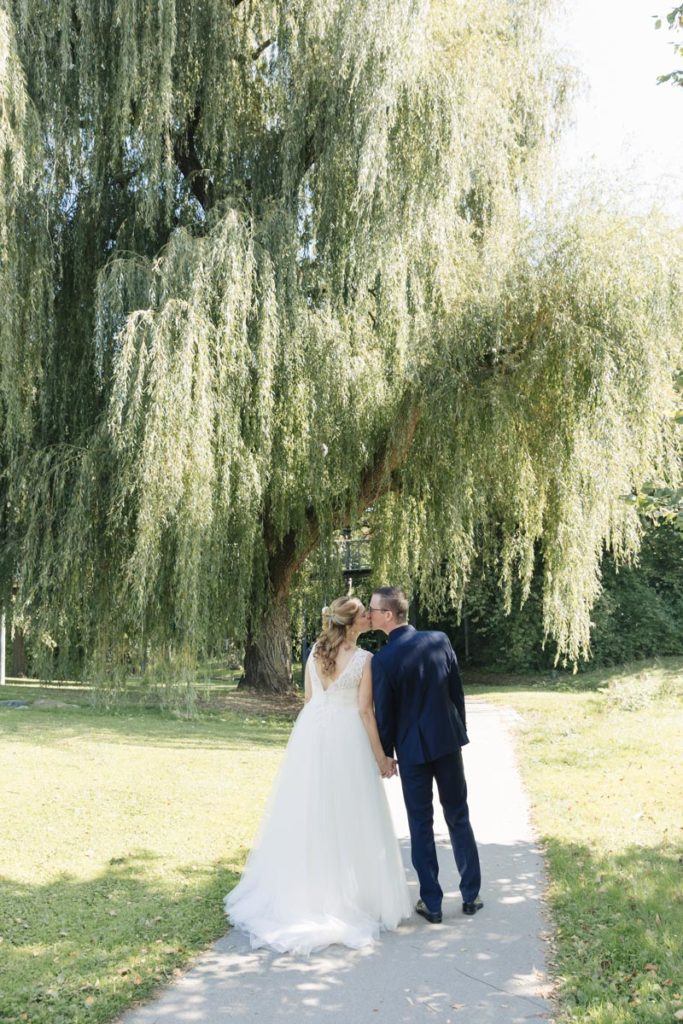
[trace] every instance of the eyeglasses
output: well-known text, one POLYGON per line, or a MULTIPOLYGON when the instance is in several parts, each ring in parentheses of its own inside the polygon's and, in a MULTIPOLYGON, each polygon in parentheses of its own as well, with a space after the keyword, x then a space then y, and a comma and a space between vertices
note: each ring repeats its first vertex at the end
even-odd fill
POLYGON ((367 614, 372 614, 373 612, 384 611, 384 612, 389 611, 389 609, 383 608, 376 608, 378 607, 373 608, 370 604, 367 609, 367 614))

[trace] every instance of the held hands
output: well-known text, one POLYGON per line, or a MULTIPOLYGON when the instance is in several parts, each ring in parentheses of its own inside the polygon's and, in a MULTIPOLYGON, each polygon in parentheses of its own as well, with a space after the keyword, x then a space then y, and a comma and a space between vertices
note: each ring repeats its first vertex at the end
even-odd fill
POLYGON ((384 755, 379 765, 380 773, 382 778, 388 779, 398 774, 397 761, 394 759, 384 755))

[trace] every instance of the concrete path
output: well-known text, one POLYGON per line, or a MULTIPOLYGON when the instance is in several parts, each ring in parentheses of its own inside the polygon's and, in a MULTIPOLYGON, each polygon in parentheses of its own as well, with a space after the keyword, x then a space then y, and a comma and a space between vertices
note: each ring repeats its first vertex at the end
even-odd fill
MULTIPOLYGON (((122 1017, 121 1024, 275 1024, 286 1021, 295 1024, 468 1024, 519 1024, 552 1019, 545 967, 544 933, 549 929, 542 910, 543 864, 530 827, 527 804, 515 762, 510 730, 515 715, 475 701, 468 705, 469 746, 464 749, 471 816, 482 862, 484 909, 472 919, 462 916, 456 871, 443 818, 437 815, 440 877, 445 894, 443 924, 431 926, 415 915, 395 933, 385 934, 376 946, 355 952, 336 945, 307 958, 250 950, 247 938, 231 930, 155 1001, 122 1017)), ((398 779, 386 783, 414 902, 418 896, 416 878, 410 862, 407 824, 398 779)))

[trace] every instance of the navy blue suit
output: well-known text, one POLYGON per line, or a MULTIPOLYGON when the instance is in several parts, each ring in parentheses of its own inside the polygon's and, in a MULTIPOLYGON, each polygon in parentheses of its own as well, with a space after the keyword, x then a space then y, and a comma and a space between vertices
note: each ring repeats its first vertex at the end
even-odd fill
POLYGON ((433 782, 436 782, 461 880, 460 886, 463 902, 472 902, 479 893, 481 879, 478 852, 470 823, 461 747, 467 743, 465 701, 456 658, 448 637, 442 632, 419 631, 407 624, 390 631, 386 645, 372 659, 373 695, 378 729, 385 754, 397 757, 410 830, 412 861, 420 881, 420 896, 431 912, 440 912, 443 893, 438 881, 438 866, 433 827, 433 782))

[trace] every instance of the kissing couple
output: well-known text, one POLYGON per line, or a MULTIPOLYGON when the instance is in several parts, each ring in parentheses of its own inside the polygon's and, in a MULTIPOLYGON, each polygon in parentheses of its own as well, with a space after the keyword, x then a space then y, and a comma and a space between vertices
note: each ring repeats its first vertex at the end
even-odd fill
POLYGON ((433 782, 437 788, 459 873, 463 914, 472 915, 481 909, 479 856, 470 823, 461 747, 467 743, 464 695, 455 654, 445 633, 417 630, 407 622, 408 602, 401 588, 384 587, 374 591, 367 610, 356 597, 340 597, 323 611, 323 626, 305 669, 305 705, 296 721, 254 845, 239 883, 224 900, 231 924, 249 933, 252 946, 305 955, 336 942, 356 949, 376 941, 381 930, 393 930, 412 913, 402 861, 382 780, 399 772, 410 830, 412 862, 419 880, 420 897, 414 910, 430 923, 441 923, 443 893, 438 880, 438 865, 433 826, 433 782), (370 629, 387 633, 387 643, 374 657, 356 644, 359 636, 370 629))

